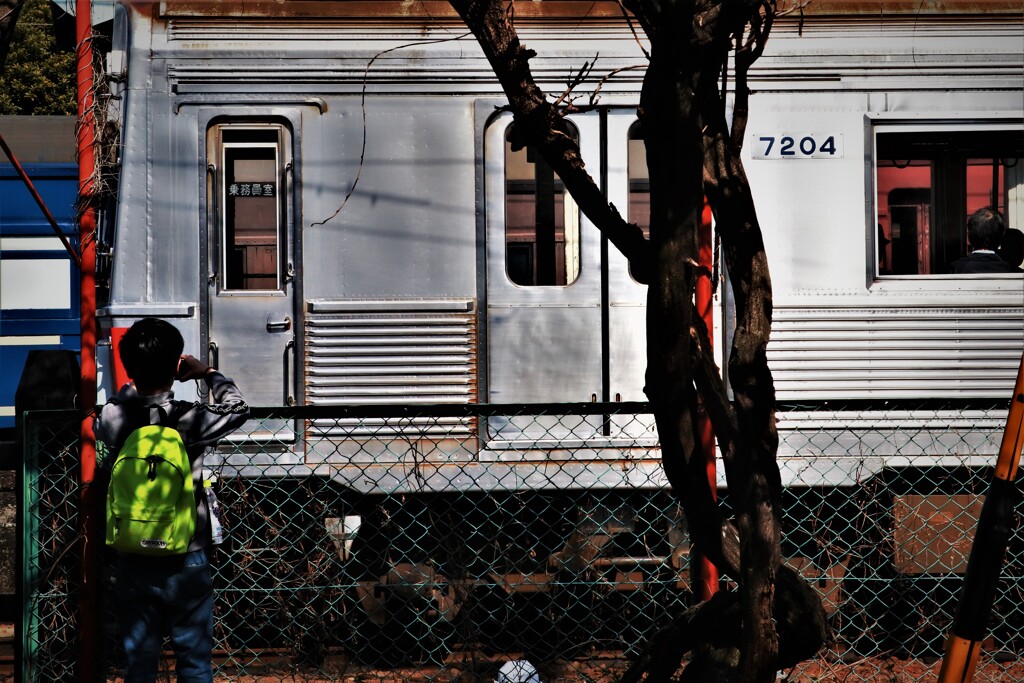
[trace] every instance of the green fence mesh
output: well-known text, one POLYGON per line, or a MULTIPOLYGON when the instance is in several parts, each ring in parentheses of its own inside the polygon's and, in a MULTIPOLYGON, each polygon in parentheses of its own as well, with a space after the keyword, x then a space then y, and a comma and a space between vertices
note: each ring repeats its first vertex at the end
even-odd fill
MULTIPOLYGON (((221 680, 494 681, 503 662, 525 659, 536 665, 543 681, 614 681, 655 630, 692 604, 686 524, 661 472, 653 420, 642 403, 589 405, 308 407, 259 410, 251 422, 206 457, 229 532, 215 554, 217 679, 221 680)), ((779 407, 779 465, 785 487, 783 556, 822 594, 832 632, 829 644, 816 658, 784 673, 790 680, 933 681, 958 597, 974 531, 1006 419, 1006 403, 859 403, 779 407)), ((116 585, 106 556, 98 624, 82 623, 78 607, 81 548, 77 522, 78 414, 32 412, 25 421, 22 665, 24 681, 74 680, 80 629, 100 632, 102 669, 111 680, 119 675, 120 656, 113 608, 116 585)), ((1016 531, 1010 544, 976 681, 1024 681, 1024 606, 1020 590, 1024 543, 1016 531)), ((164 671, 172 680, 173 657, 168 653, 164 671)), ((720 479, 722 504, 728 508, 729 494, 720 479)))

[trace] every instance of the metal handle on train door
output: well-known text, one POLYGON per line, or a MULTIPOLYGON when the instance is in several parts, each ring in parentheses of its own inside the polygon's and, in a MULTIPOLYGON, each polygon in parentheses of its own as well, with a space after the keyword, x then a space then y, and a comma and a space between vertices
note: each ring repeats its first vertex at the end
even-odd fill
POLYGON ((278 321, 272 321, 268 318, 266 325, 267 332, 280 331, 288 331, 291 327, 291 321, 289 316, 285 316, 284 320, 278 321))
POLYGON ((209 362, 208 365, 216 369, 219 368, 219 348, 216 342, 211 340, 208 344, 208 358, 209 362))
POLYGON ((292 369, 295 360, 294 347, 294 340, 289 340, 286 345, 285 349, 284 364, 284 386, 285 404, 288 406, 294 406, 296 402, 293 392, 292 378, 292 369))
MULTIPOLYGON (((290 229, 286 231, 284 243, 284 262, 285 266, 284 277, 284 283, 292 283, 295 279, 295 274, 294 261, 292 255, 293 247, 294 232, 290 229)), ((292 196, 291 192, 294 181, 294 168, 292 162, 288 162, 285 166, 282 182, 282 184, 286 207, 286 214, 289 218, 294 215, 292 204, 292 196)))
MULTIPOLYGON (((207 226, 207 259, 209 266, 208 271, 208 285, 213 285, 217 278, 219 267, 219 253, 222 246, 216 229, 212 230, 207 226)), ((219 208, 217 185, 217 166, 211 162, 207 167, 207 186, 208 202, 212 209, 210 216, 219 216, 219 208)))

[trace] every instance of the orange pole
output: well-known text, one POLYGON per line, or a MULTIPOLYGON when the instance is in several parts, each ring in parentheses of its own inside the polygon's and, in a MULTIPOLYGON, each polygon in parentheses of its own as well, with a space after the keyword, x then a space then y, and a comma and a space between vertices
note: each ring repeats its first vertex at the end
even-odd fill
MULTIPOLYGON (((705 200, 699 235, 699 264, 708 270, 709 276, 699 278, 696 286, 695 297, 696 306, 709 332, 709 339, 713 342, 713 308, 712 285, 710 275, 713 271, 712 216, 710 207, 705 200)), ((719 574, 715 565, 702 554, 695 553, 691 567, 695 595, 698 600, 707 601, 718 589, 719 574)), ((712 496, 716 497, 717 484, 716 467, 716 455, 714 433, 709 416, 702 409, 698 417, 698 435, 704 455, 706 470, 712 496)))
POLYGON ((97 390, 95 353, 96 343, 95 254, 96 220, 93 179, 95 168, 94 146, 95 140, 91 0, 76 0, 76 82, 78 107, 77 144, 79 171, 79 198, 78 232, 81 255, 80 319, 81 341, 81 379, 79 399, 83 417, 80 430, 80 473, 81 477, 80 518, 83 541, 80 607, 81 621, 78 633, 80 646, 78 679, 87 682, 99 680, 99 670, 97 658, 100 621, 98 613, 99 565, 99 546, 102 541, 102 532, 99 522, 99 493, 92 487, 95 477, 96 455, 92 413, 95 407, 97 390))
POLYGON ((1019 497, 1015 483, 1024 444, 1024 355, 1022 357, 992 480, 977 525, 957 610, 952 627, 947 636, 946 648, 937 683, 970 683, 973 679, 993 602, 1008 541, 1014 525, 1014 510, 1019 497))

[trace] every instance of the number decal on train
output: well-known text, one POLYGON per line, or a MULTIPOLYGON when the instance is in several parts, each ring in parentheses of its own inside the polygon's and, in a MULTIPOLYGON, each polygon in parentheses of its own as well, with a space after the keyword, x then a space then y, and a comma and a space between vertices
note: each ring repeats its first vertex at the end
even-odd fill
POLYGON ((753 159, 836 159, 843 158, 842 135, 826 133, 778 133, 776 134, 754 134, 751 147, 753 159))

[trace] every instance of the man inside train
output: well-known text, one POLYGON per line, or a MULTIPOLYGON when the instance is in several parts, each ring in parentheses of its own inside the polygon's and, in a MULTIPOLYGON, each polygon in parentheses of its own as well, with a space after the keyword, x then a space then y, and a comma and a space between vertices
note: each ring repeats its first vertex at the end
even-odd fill
POLYGON ((991 207, 985 207, 974 212, 968 219, 967 236, 970 253, 966 256, 953 261, 950 267, 950 272, 956 274, 1020 273, 1024 271, 1008 262, 996 252, 1007 230, 1005 220, 998 210, 991 207))

